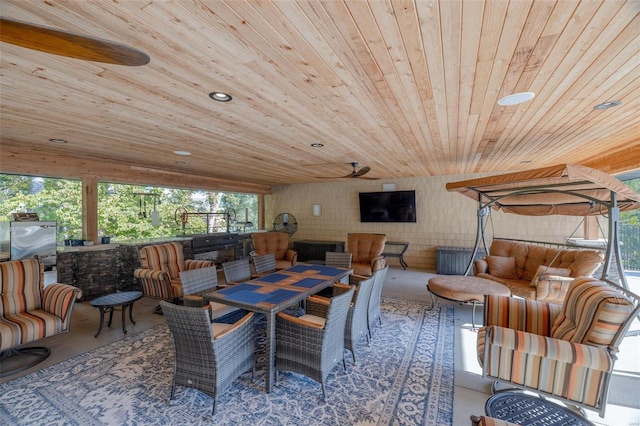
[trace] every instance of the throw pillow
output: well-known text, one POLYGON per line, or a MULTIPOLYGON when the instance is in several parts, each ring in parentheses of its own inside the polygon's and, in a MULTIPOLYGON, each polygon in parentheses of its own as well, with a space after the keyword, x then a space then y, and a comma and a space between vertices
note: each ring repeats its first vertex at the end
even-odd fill
POLYGON ((515 257, 511 257, 495 256, 489 255, 486 259, 488 266, 490 274, 498 278, 509 279, 518 279, 516 271, 516 261, 515 257))
POLYGON ((535 287, 537 286, 538 282, 542 276, 552 276, 567 277, 571 277, 571 269, 567 268, 551 267, 544 265, 540 265, 538 268, 534 277, 531 281, 530 286, 535 287))

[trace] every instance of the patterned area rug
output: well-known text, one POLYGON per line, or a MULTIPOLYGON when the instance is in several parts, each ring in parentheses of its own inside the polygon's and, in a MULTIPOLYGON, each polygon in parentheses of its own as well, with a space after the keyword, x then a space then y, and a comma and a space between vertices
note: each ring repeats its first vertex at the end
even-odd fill
POLYGON ((173 356, 168 328, 162 325, 34 373, 0 385, 0 424, 15 425, 197 425, 201 424, 232 425, 241 424, 264 425, 452 425, 454 381, 454 331, 453 308, 447 305, 428 310, 421 302, 382 298, 383 326, 376 328, 370 346, 364 338, 358 349, 358 363, 354 365, 349 353, 347 360, 347 373, 337 366, 327 379, 327 403, 323 402, 320 384, 304 376, 282 371, 272 393, 263 393, 264 377, 259 370, 253 379, 249 372, 235 382, 229 390, 219 397, 215 417, 211 417, 211 398, 193 389, 178 387, 175 400, 169 404, 173 356))

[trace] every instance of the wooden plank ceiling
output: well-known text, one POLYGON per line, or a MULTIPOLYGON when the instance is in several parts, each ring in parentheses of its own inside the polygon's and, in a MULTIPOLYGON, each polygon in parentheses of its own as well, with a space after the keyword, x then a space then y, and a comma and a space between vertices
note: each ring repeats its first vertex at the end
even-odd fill
POLYGON ((113 165, 121 170, 162 170, 175 177, 182 174, 261 185, 319 182, 350 173, 352 160, 372 168, 366 177, 387 178, 520 170, 570 162, 615 169, 607 160, 626 168, 640 167, 640 8, 640 1, 499 1, 406 1, 208 1, 2 0, 1 16, 114 41, 142 50, 152 58, 148 65, 132 67, 65 58, 1 42, 1 171, 13 171, 10 158, 13 153, 113 165), (535 92, 534 100, 515 106, 498 106, 499 98, 517 92, 535 92), (207 95, 214 90, 232 94, 231 103, 214 102, 207 95), (593 110, 598 103, 619 100, 623 104, 609 110, 593 110), (188 158, 174 155, 175 149, 192 152, 188 158), (65 139, 67 144, 53 144, 51 138, 65 139))

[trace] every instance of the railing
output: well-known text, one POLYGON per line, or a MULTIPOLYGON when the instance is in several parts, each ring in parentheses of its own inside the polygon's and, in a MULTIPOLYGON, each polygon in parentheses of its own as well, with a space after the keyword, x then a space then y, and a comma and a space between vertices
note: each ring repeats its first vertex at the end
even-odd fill
POLYGON ((619 226, 619 236, 621 243, 621 249, 622 263, 625 270, 634 271, 640 271, 640 225, 636 224, 620 223, 619 226))

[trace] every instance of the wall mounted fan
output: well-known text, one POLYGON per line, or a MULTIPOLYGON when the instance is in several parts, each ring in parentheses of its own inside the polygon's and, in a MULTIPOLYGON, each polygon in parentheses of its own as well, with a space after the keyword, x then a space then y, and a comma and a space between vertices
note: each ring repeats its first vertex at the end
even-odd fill
POLYGON ((298 227, 296 218, 292 214, 288 213, 282 213, 277 215, 273 223, 273 230, 277 232, 287 232, 290 237, 296 232, 298 227))
POLYGON ((2 17, 0 23, 2 30, 0 34, 0 41, 48 53, 79 59, 128 66, 137 66, 144 65, 150 62, 150 57, 145 53, 137 49, 118 43, 90 36, 78 34, 29 23, 19 21, 2 17))

